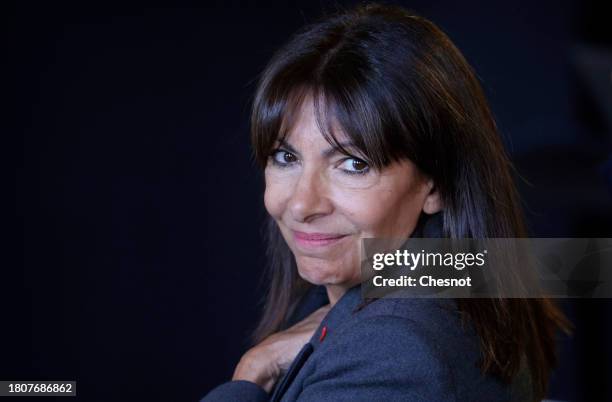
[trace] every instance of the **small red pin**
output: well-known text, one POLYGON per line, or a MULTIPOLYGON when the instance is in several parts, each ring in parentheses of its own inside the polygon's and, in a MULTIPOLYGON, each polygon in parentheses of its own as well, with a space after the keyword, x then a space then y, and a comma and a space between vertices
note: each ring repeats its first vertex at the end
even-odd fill
POLYGON ((325 337, 327 333, 327 328, 328 327, 324 326, 321 331, 320 337, 319 340, 321 343, 325 337))

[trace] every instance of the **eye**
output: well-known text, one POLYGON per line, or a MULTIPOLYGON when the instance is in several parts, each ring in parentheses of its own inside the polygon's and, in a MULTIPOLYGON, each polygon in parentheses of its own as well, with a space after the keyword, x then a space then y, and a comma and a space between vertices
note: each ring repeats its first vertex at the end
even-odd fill
POLYGON ((343 160, 339 167, 344 171, 349 174, 366 174, 369 170, 369 165, 364 161, 360 159, 352 157, 350 157, 343 160))
POLYGON ((280 166, 285 166, 298 161, 297 157, 293 153, 280 149, 276 149, 271 155, 273 163, 280 166))

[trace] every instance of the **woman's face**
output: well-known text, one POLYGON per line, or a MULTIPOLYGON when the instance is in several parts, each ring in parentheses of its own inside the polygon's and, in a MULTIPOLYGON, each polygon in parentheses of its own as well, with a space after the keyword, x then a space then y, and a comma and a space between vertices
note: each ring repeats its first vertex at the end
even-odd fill
POLYGON ((324 138, 316 124, 312 100, 308 98, 303 102, 298 119, 282 143, 277 143, 277 149, 268 160, 265 170, 265 207, 277 223, 288 245, 294 254, 300 276, 308 282, 319 285, 332 285, 348 288, 360 282, 360 239, 365 238, 406 238, 413 232, 421 211, 433 213, 440 209, 437 193, 431 191, 433 183, 421 174, 413 163, 408 160, 393 163, 379 172, 369 167, 360 156, 356 148, 345 142, 349 138, 336 130, 337 139, 356 157, 350 157, 335 150, 324 138))

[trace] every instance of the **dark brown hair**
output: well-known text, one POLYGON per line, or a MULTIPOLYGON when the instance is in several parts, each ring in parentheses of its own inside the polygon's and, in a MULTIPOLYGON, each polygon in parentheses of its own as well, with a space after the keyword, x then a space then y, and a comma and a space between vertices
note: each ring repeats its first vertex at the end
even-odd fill
MULTIPOLYGON (((443 201, 443 236, 454 238, 526 237, 518 195, 513 182, 511 166, 480 84, 467 61, 444 33, 431 22, 399 7, 368 5, 333 15, 303 29, 276 53, 263 73, 254 100, 252 114, 252 140, 256 160, 264 168, 277 139, 286 135, 293 115, 307 92, 313 95, 318 123, 328 142, 344 151, 334 135, 327 116, 332 116, 373 167, 380 169, 399 159, 410 159, 425 174, 433 179, 443 201)), ((457 299, 458 307, 464 317, 471 322, 480 338, 482 354, 482 370, 508 382, 519 372, 522 356, 526 357, 533 381, 535 398, 545 396, 550 371, 556 363, 554 336, 558 328, 566 330, 570 326, 560 311, 547 299, 493 299, 457 299)), ((267 225, 269 269, 266 279, 269 288, 262 318, 254 335, 255 343, 283 328, 297 303, 310 285, 298 275, 295 261, 275 222, 270 218, 267 225)))

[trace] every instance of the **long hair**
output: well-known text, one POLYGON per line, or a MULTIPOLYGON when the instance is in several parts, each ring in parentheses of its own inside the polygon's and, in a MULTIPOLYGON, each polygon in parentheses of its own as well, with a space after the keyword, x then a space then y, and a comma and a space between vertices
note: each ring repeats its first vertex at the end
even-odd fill
MULTIPOLYGON (((275 54, 262 75, 253 102, 251 121, 254 155, 261 168, 265 167, 276 140, 286 135, 306 94, 313 95, 318 125, 328 142, 343 151, 334 134, 330 120, 331 116, 375 168, 383 169, 394 161, 409 159, 426 175, 432 178, 443 201, 443 236, 455 238, 526 237, 519 198, 512 177, 513 170, 482 89, 471 67, 446 35, 430 21, 395 6, 367 5, 333 15, 303 29, 275 54)), ((482 354, 481 370, 507 382, 511 381, 521 367, 522 356, 526 357, 533 381, 535 397, 545 396, 550 372, 556 363, 554 336, 558 328, 568 330, 569 324, 560 311, 547 299, 492 299, 457 299, 457 305, 464 318, 470 321, 479 336, 482 354)), ((266 231, 269 263, 266 280, 269 286, 261 320, 254 334, 255 343, 283 328, 296 305, 309 286, 298 274, 295 261, 275 222, 269 217, 266 231)))

